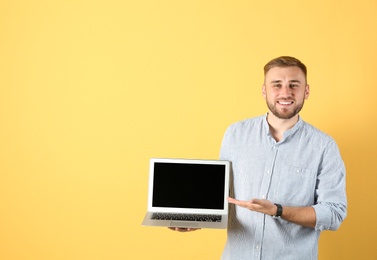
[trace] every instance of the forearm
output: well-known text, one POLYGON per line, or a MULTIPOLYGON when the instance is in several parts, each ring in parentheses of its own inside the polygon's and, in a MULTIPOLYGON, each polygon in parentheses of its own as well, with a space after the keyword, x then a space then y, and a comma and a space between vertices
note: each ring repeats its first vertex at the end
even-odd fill
POLYGON ((281 218, 287 221, 306 227, 315 228, 316 222, 316 214, 314 208, 309 206, 307 207, 295 207, 283 206, 283 210, 281 218))

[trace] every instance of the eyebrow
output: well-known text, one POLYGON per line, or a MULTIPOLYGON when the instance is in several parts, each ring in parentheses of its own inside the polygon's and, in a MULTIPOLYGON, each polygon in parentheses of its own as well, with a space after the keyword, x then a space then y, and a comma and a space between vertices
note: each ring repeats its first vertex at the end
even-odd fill
MULTIPOLYGON (((302 83, 298 80, 290 80, 289 83, 302 83)), ((269 83, 280 83, 283 81, 281 80, 274 80, 269 83)))

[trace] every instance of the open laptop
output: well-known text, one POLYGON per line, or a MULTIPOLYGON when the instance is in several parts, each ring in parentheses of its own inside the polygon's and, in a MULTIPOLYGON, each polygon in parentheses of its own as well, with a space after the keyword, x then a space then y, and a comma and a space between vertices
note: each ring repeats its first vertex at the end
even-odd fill
POLYGON ((229 185, 230 161, 216 160, 172 159, 154 158, 150 160, 149 180, 148 209, 142 224, 146 226, 159 226, 189 228, 211 228, 226 229, 228 220, 228 207, 229 185))

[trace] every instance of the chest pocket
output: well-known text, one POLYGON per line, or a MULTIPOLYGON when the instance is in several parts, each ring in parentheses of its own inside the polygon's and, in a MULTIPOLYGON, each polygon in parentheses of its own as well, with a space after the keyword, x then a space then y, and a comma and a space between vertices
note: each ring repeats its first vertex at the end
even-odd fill
POLYGON ((306 206, 313 205, 315 201, 316 179, 316 173, 315 171, 298 167, 286 165, 283 165, 280 170, 276 169, 275 171, 279 171, 277 175, 279 179, 277 185, 276 197, 283 203, 288 206, 306 206))

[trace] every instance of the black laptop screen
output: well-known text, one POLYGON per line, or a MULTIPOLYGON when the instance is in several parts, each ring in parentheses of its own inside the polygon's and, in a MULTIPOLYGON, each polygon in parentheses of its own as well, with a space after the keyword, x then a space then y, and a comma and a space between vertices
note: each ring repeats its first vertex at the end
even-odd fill
POLYGON ((154 169, 153 193, 152 206, 157 207, 182 208, 213 209, 223 210, 224 206, 225 167, 225 165, 211 164, 176 163, 155 162, 154 169))

